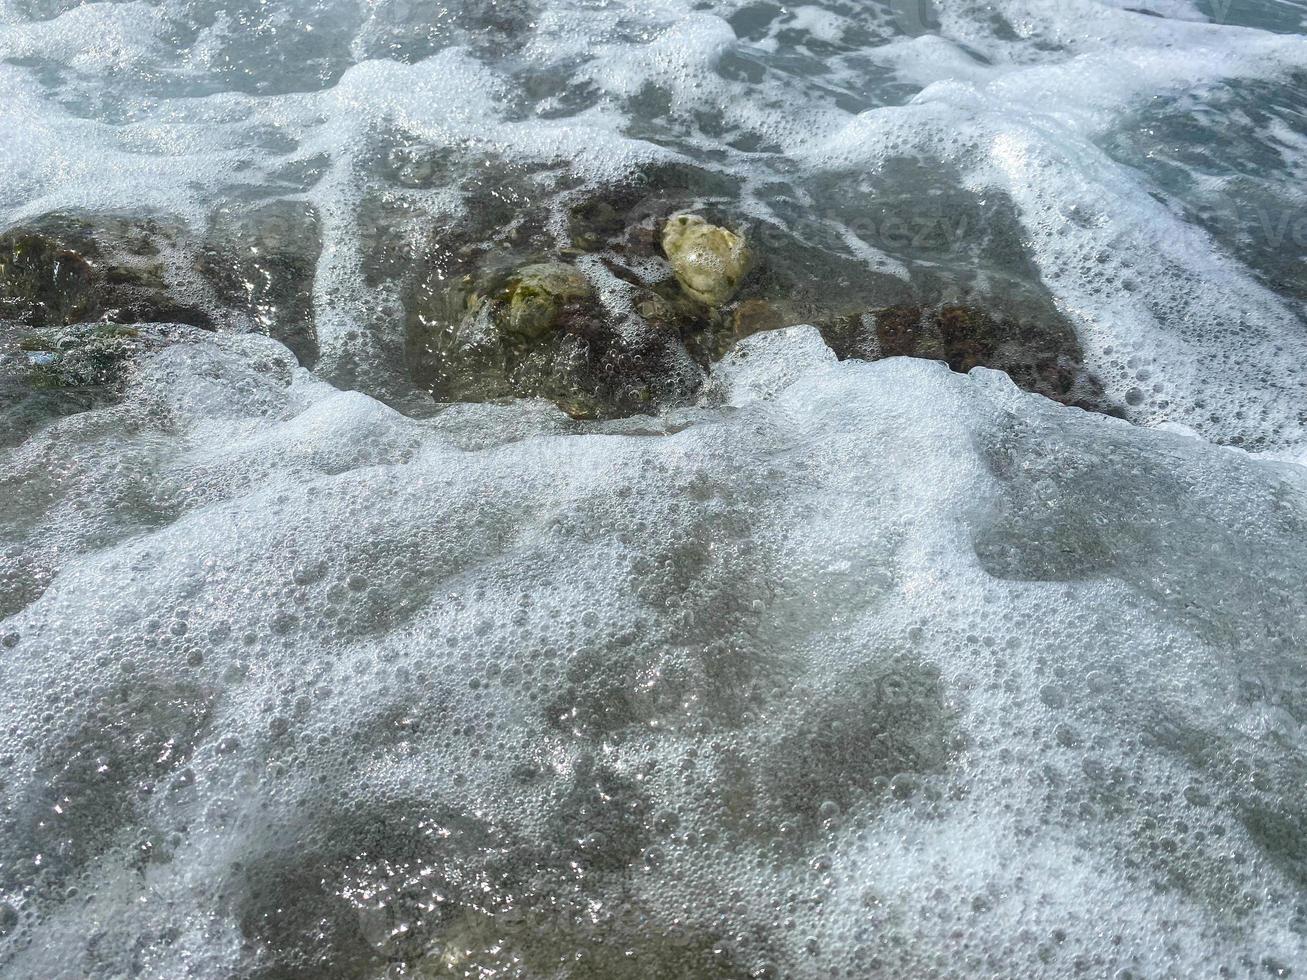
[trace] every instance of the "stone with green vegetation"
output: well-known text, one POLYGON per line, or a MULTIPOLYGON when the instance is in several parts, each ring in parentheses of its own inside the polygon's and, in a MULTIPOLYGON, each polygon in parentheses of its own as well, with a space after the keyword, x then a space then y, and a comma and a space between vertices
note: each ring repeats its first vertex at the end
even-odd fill
MULTIPOLYGON (((411 378, 440 401, 491 401, 504 398, 537 397, 548 399, 576 419, 608 418, 647 411, 673 392, 689 393, 684 380, 690 366, 677 332, 668 322, 658 326, 605 308, 589 279, 577 268, 553 257, 488 250, 456 266, 461 275, 451 276, 447 268, 427 278, 408 299, 408 359, 411 378)), ((646 309, 674 320, 675 312, 654 293, 636 291, 646 309)))
POLYGON ((211 319, 198 303, 182 298, 175 286, 176 266, 184 252, 185 231, 170 223, 152 218, 133 219, 115 215, 58 214, 44 217, 24 227, 0 234, 0 317, 36 327, 57 327, 96 321, 127 323, 179 323, 205 327, 212 326, 211 319))
POLYGON ((0 447, 13 446, 51 421, 117 401, 138 355, 194 335, 193 328, 152 325, 137 326, 114 323, 91 323, 33 329, 17 323, 0 321, 0 447))
POLYGON ((694 299, 710 307, 720 307, 732 299, 752 266, 753 258, 750 249, 742 236, 726 228, 712 224, 697 214, 681 213, 672 216, 664 226, 661 238, 662 248, 682 288, 694 299))
MULTIPOLYGON (((866 259, 850 253, 848 237, 802 208, 776 210, 777 220, 749 217, 749 241, 739 231, 746 219, 736 206, 741 189, 711 171, 682 165, 655 165, 611 185, 561 190, 553 226, 541 209, 507 207, 501 183, 487 184, 467 220, 443 230, 428 249, 431 273, 409 297, 408 351, 412 375, 438 402, 534 396, 549 398, 577 419, 647 412, 692 394, 707 372, 736 342, 755 333, 805 323, 816 325, 837 356, 873 360, 891 356, 935 358, 962 372, 981 365, 1006 372, 1018 386, 1068 404, 1113 412, 1100 383, 1087 371, 1074 328, 1039 289, 994 276, 986 290, 950 266, 928 263, 899 272, 870 268, 866 259), (586 274, 570 263, 586 253, 586 274), (607 278, 601 302, 592 284, 607 278)), ((528 191, 518 187, 508 198, 523 200, 528 191)))
POLYGON ((47 388, 104 387, 119 382, 125 364, 134 352, 140 348, 140 330, 134 326, 112 323, 98 323, 32 333, 19 338, 18 348, 29 356, 30 376, 34 387, 47 388))
POLYGON ((534 342, 546 337, 552 332, 564 328, 569 317, 585 315, 584 306, 594 298, 594 291, 588 280, 575 268, 560 262, 545 262, 527 265, 518 269, 509 281, 506 294, 507 310, 496 317, 497 327, 510 342, 534 342))

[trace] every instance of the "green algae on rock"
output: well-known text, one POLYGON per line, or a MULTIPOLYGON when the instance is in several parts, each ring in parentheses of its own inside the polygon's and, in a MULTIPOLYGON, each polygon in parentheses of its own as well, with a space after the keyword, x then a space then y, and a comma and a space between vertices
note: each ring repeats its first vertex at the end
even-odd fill
POLYGON ((76 326, 57 331, 43 331, 26 335, 19 339, 18 348, 30 356, 32 385, 43 388, 62 388, 110 385, 119 380, 123 368, 130 357, 140 346, 140 332, 136 327, 113 323, 76 326))
POLYGON ((606 309, 593 285, 580 270, 554 257, 490 250, 464 257, 455 268, 463 274, 451 276, 449 268, 435 270, 409 295, 407 353, 411 379, 441 402, 480 401, 522 397, 544 397, 578 420, 643 413, 674 392, 688 393, 687 377, 698 370, 688 360, 675 329, 647 324, 635 314, 606 309))
POLYGON ((32 225, 0 234, 0 316, 36 327, 58 327, 99 320, 122 322, 173 322, 205 327, 213 325, 209 315, 193 303, 183 302, 172 294, 167 250, 176 247, 185 234, 176 227, 154 218, 69 214, 44 217, 32 225))
POLYGON ((51 421, 118 401, 134 359, 140 354, 194 335, 192 327, 134 326, 115 323, 93 323, 32 330, 18 323, 0 321, 0 448, 15 445, 51 421))
POLYGON ((563 232, 551 232, 536 208, 468 218, 472 227, 442 230, 430 249, 428 275, 409 295, 409 360, 415 382, 443 401, 545 396, 575 418, 602 418, 649 411, 667 403, 663 397, 692 395, 712 367, 737 342, 755 333, 803 323, 815 324, 837 356, 870 360, 903 355, 943 360, 959 372, 982 366, 1004 371, 1022 388, 1095 411, 1114 411, 1086 368, 1073 326, 1039 295, 1028 295, 1004 282, 992 294, 974 295, 968 279, 915 268, 905 276, 871 269, 842 250, 817 220, 796 212, 789 223, 751 220, 750 242, 738 231, 744 217, 722 202, 734 195, 702 181, 696 173, 653 169, 633 180, 563 194, 563 232))
POLYGON ((725 228, 711 224, 699 215, 686 213, 672 215, 664 227, 661 240, 663 249, 682 288, 693 298, 710 307, 719 307, 730 301, 752 266, 752 254, 743 237, 725 228))
POLYGON ((508 314, 498 318, 498 328, 512 340, 534 341, 563 326, 563 319, 569 312, 580 313, 579 307, 593 298, 594 291, 587 279, 575 268, 560 262, 545 262, 524 266, 518 269, 508 283, 508 314))

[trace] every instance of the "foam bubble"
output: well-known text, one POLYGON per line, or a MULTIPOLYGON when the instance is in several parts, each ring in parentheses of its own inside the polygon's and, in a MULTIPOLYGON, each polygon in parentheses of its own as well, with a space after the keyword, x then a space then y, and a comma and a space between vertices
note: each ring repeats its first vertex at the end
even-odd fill
POLYGON ((521 408, 516 430, 494 423, 494 406, 420 422, 318 382, 266 338, 195 339, 149 356, 122 404, 67 419, 6 454, 5 472, 24 474, 6 531, 9 581, 31 581, 25 601, 3 621, 3 728, 9 791, 4 893, 21 917, 7 941, 10 968, 26 975, 141 970, 166 977, 192 962, 213 973, 293 968, 381 975, 387 957, 432 970, 439 949, 532 974, 553 958, 631 949, 636 963, 720 975, 1068 969, 1180 973, 1247 961, 1289 965, 1304 954, 1294 901, 1302 600, 1307 491, 1302 469, 1052 406, 989 371, 961 377, 927 361, 833 362, 810 327, 750 339, 718 376, 726 409, 687 409, 658 435, 634 419, 573 435, 521 408), (47 580, 12 560, 24 547, 46 548, 59 573, 47 580))
MULTIPOLYGON (((52 420, 0 449, 0 964, 14 976, 661 976, 728 977, 1284 975, 1307 957, 1303 911, 1306 484, 1303 309, 1291 252, 1246 216, 1203 215, 1215 196, 1293 208, 1304 163, 1301 38, 1240 25, 1295 29, 1282 8, 1217 16, 1202 4, 1025 0, 940 5, 536 2, 66 4, 0 0, 0 227, 58 212, 165 216, 169 236, 198 238, 284 203, 314 216, 306 300, 323 357, 317 375, 271 338, 168 328, 137 354, 121 398, 52 420), (658 256, 571 255, 569 208, 579 199, 624 200, 631 234, 651 233, 668 191, 739 221, 763 260, 825 270, 829 302, 1009 301, 1073 320, 1091 367, 1134 425, 1024 395, 1004 375, 916 360, 837 361, 811 326, 751 336, 716 366, 697 402, 630 419, 577 423, 544 401, 413 407, 400 361, 412 285, 464 248, 563 254, 594 281, 606 312, 633 331, 631 289, 665 272, 658 256)), ((187 300, 219 313, 189 240, 164 249, 187 300)))

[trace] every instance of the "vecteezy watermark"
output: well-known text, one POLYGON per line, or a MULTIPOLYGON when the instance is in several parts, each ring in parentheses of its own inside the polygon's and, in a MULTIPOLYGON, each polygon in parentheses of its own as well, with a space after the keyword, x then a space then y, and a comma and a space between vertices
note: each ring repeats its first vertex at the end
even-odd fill
POLYGON ((1220 240, 1234 239, 1254 247, 1280 252, 1287 250, 1307 250, 1307 208, 1282 206, 1270 201, 1254 201, 1240 200, 1234 197, 1225 197, 1199 205, 1193 212, 1191 220, 1183 222, 1181 234, 1194 236, 1198 245, 1203 236, 1210 235, 1220 240))
MULTIPOLYGON (((816 213, 808 216, 808 224, 821 229, 830 246, 838 248, 841 240, 845 246, 859 242, 881 251, 894 252, 948 252, 984 233, 969 215, 916 215, 890 214, 879 217, 816 213)), ((796 233, 794 229, 768 223, 761 223, 749 230, 749 237, 763 251, 783 251, 794 246, 796 233)))
POLYGON ((890 8, 895 24, 902 33, 909 36, 917 36, 938 31, 940 24, 934 13, 930 0, 890 0, 890 8))

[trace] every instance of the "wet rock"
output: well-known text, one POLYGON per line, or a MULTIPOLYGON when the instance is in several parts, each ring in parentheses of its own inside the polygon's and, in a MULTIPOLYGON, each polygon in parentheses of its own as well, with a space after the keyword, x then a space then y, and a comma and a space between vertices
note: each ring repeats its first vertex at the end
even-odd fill
POLYGON ((708 205, 738 199, 741 187, 737 178, 681 162, 663 162, 645 166, 622 181, 568 192, 566 211, 569 245, 579 251, 592 252, 606 249, 618 255, 637 259, 662 257, 661 232, 670 217, 678 213, 707 213, 710 218, 716 219, 715 208, 708 205))
POLYGON ((216 303, 232 317, 231 327, 262 333, 288 346, 303 366, 313 366, 319 354, 314 318, 313 288, 316 269, 322 246, 318 214, 312 206, 293 201, 274 201, 252 208, 224 207, 214 215, 194 265, 214 292, 216 303))
POLYGON ((569 867, 582 868, 591 873, 624 871, 636 862, 648 836, 652 803, 636 782, 594 762, 589 756, 583 756, 578 761, 572 784, 555 809, 547 824, 547 836, 555 842, 556 861, 561 858, 569 867))
POLYGON ((46 422, 117 401, 133 359, 144 351, 155 349, 193 333, 188 327, 136 326, 111 323, 76 324, 66 327, 32 330, 18 324, 0 322, 0 448, 17 444, 46 422))
POLYGON ((442 933, 426 957, 404 976, 419 980, 442 978, 495 977, 523 980, 549 976, 578 980, 671 980, 678 977, 700 980, 740 980, 767 975, 765 962, 751 969, 737 952, 718 937, 675 924, 663 924, 651 910, 626 895, 615 913, 608 913, 599 922, 537 910, 491 915, 471 909, 442 933))
POLYGON ((28 355, 31 379, 35 387, 46 388, 102 387, 111 385, 120 380, 122 369, 134 351, 140 348, 140 331, 134 326, 107 323, 83 325, 58 331, 45 331, 28 334, 19 340, 19 349, 28 355))
POLYGON ((685 310, 686 304, 676 303, 676 297, 668 298, 653 289, 639 289, 634 309, 644 322, 658 329, 679 334, 685 325, 697 316, 694 312, 685 310))
POLYGON ((453 808, 430 806, 419 801, 395 800, 360 806, 350 817, 331 817, 318 826, 290 826, 276 848, 246 856, 238 898, 242 933, 260 946, 265 967, 252 975, 263 980, 280 980, 378 976, 390 960, 415 960, 443 929, 456 928, 465 908, 501 910, 521 888, 525 862, 516 859, 516 841, 502 829, 453 808), (384 894, 386 900, 361 906, 350 898, 363 894, 384 894))
MULTIPOLYGON (((160 782, 185 765, 209 725, 213 694, 181 680, 173 684, 112 682, 87 699, 81 721, 42 752, 39 774, 20 790, 7 793, 5 834, 0 835, 0 889, 33 897, 62 889, 91 863, 129 832, 147 840, 156 834, 139 787, 160 782), (17 855, 43 854, 43 862, 22 861, 17 855)), ((136 859, 146 863, 154 846, 136 850, 136 859)))
POLYGON ((409 299, 408 354, 412 378, 440 401, 481 401, 515 397, 542 397, 553 401, 575 418, 602 418, 647 411, 655 402, 687 386, 687 369, 693 370, 675 332, 605 308, 589 280, 576 268, 553 258, 530 257, 517 263, 513 254, 489 251, 461 265, 471 270, 453 280, 434 274, 409 299))
POLYGON ((179 257, 176 250, 183 234, 175 227, 154 219, 130 219, 114 216, 54 215, 0 235, 0 318, 18 321, 34 327, 58 327, 100 320, 124 323, 180 323, 205 327, 213 326, 209 317, 198 304, 182 300, 171 287, 179 257))
POLYGON ((800 684, 789 694, 795 703, 771 717, 779 730, 722 756, 713 777, 723 817, 739 834, 788 849, 818 832, 833 804, 839 813, 875 801, 888 806, 893 799, 906 799, 908 787, 924 784, 946 772, 959 745, 955 717, 946 703, 939 671, 903 655, 851 668, 839 689, 805 690, 800 684), (892 791, 896 778, 901 791, 892 791))
POLYGON ((672 216, 664 226, 661 239, 662 247, 680 284, 688 295, 710 307, 721 307, 735 295, 752 265, 752 255, 743 237, 723 227, 711 224, 699 215, 682 213, 672 216))
POLYGON ((741 339, 756 333, 783 328, 799 321, 788 322, 784 311, 776 305, 757 299, 747 299, 738 304, 732 312, 733 333, 736 339, 741 339))
POLYGON ((628 226, 627 218, 617 203, 600 197, 585 200, 569 209, 569 230, 572 246, 580 251, 589 252, 598 251, 622 236, 628 226))
POLYGON ((741 340, 754 334, 812 322, 814 317, 786 299, 741 299, 722 309, 703 312, 703 307, 695 302, 698 315, 682 316, 678 323, 685 344, 692 357, 707 370, 711 371, 712 365, 719 361, 741 340))
POLYGON ((379 801, 307 826, 288 825, 274 849, 243 856, 233 890, 245 939, 259 948, 258 980, 282 980, 389 976, 418 978, 490 976, 522 980, 550 976, 612 980, 671 977, 732 978, 751 975, 714 935, 685 926, 643 899, 626 882, 640 867, 641 847, 626 835, 652 823, 642 796, 608 773, 586 769, 569 792, 550 805, 550 830, 564 841, 561 848, 535 843, 507 828, 456 808, 409 799, 379 801), (588 870, 579 876, 572 861, 580 859, 588 870))
POLYGON ((1007 372, 1019 386, 1062 402, 1097 410, 1110 410, 1100 385, 1086 370, 1074 330, 1055 309, 1015 287, 1010 305, 973 297, 966 286, 924 274, 907 279, 868 269, 866 261, 840 252, 828 229, 800 221, 794 228, 754 221, 750 244, 727 227, 740 219, 711 194, 711 181, 677 180, 655 169, 611 188, 587 189, 566 207, 566 233, 557 244, 565 258, 588 252, 628 290, 629 312, 619 316, 602 306, 580 270, 538 249, 545 229, 526 212, 504 226, 501 234, 450 242, 439 262, 442 282, 418 301, 417 330, 410 333, 425 384, 443 400, 540 395, 551 398, 577 419, 645 411, 667 390, 683 394, 699 381, 684 374, 674 385, 658 379, 658 370, 679 371, 672 353, 684 354, 706 372, 742 337, 795 324, 813 322, 840 357, 916 356, 944 360, 957 372, 981 365, 1007 372), (453 272, 464 274, 464 286, 449 287, 453 272), (639 382, 621 387, 633 371, 639 382), (594 372, 602 361, 602 386, 594 372), (433 298, 442 290, 453 302, 433 298), (433 305, 447 308, 433 317, 433 305))
POLYGON ((507 313, 497 317, 497 325, 510 341, 534 342, 565 326, 569 318, 584 315, 584 306, 594 298, 594 291, 587 279, 575 268, 559 262, 545 262, 520 267, 508 282, 507 313))
POLYGON ((782 300, 776 302, 760 299, 744 299, 723 309, 710 311, 707 316, 688 317, 681 320, 681 330, 687 348, 696 361, 708 370, 731 350, 738 341, 754 334, 807 322, 811 319, 796 312, 794 306, 782 300))
POLYGON ((21 325, 0 323, 0 448, 15 446, 48 421, 91 409, 112 399, 111 383, 131 343, 127 337, 92 338, 88 350, 67 350, 56 331, 33 332, 21 325))
POLYGON ((95 290, 95 271, 87 260, 55 238, 34 232, 17 231, 0 237, 0 312, 8 318, 43 326, 49 323, 64 325, 94 318, 100 309, 95 290))
POLYGON ((369 10, 369 16, 354 35, 353 48, 356 58, 377 59, 392 59, 406 63, 416 63, 440 50, 454 45, 465 46, 480 57, 498 54, 511 49, 533 29, 532 6, 527 0, 465 0, 453 6, 442 0, 412 0, 402 5, 381 4, 369 10))
POLYGON ((684 371, 687 359, 706 372, 742 337, 799 323, 815 323, 838 356, 869 359, 903 355, 942 359, 959 372, 981 365, 1005 371, 1020 386, 1063 402, 1108 411, 1100 384, 1087 373, 1074 330, 1038 292, 1004 279, 998 285, 1010 303, 973 295, 970 284, 926 265, 899 275, 870 268, 866 257, 850 254, 848 236, 799 209, 786 224, 751 219, 749 242, 732 230, 743 218, 732 206, 740 191, 712 172, 691 166, 663 164, 649 167, 616 184, 560 191, 552 226, 531 206, 529 192, 496 183, 500 212, 479 211, 461 231, 446 231, 433 254, 434 275, 410 305, 410 351, 421 383, 442 401, 544 395, 578 419, 645 411, 666 393, 687 394, 703 380, 684 371), (591 254, 588 276, 597 283, 606 269, 627 297, 613 304, 607 283, 602 303, 570 259, 591 254), (658 375, 682 372, 674 383, 658 375))
POLYGON ((1071 325, 1055 315, 1028 318, 961 304, 948 304, 934 307, 904 304, 876 309, 860 316, 838 318, 821 324, 824 338, 841 358, 852 357, 871 360, 895 356, 911 356, 946 361, 952 370, 965 373, 978 365, 1006 372, 1019 387, 1065 404, 1076 405, 1098 411, 1108 410, 1101 385, 1084 367, 1082 350, 1071 325))
POLYGON ((303 363, 312 363, 317 354, 311 289, 321 244, 316 211, 298 202, 277 201, 250 208, 228 206, 216 212, 202 237, 165 219, 99 215, 52 215, 0 236, 0 317, 38 328, 55 328, 94 321, 124 323, 173 323, 265 333, 286 344, 303 363))
MULTIPOLYGON (((602 418, 648 411, 663 400, 691 396, 714 357, 730 343, 730 320, 685 292, 661 248, 661 232, 672 214, 737 194, 736 184, 709 171, 685 165, 656 164, 612 185, 559 188, 552 209, 539 208, 541 174, 526 174, 489 159, 474 181, 460 184, 467 211, 425 243, 391 265, 385 278, 397 282, 417 267, 425 272, 402 287, 406 324, 405 356, 409 378, 443 402, 530 396, 548 397, 575 418, 602 418), (584 276, 572 260, 587 253, 603 265, 589 265, 584 276), (594 291, 603 279, 603 297, 594 291)), ((703 212, 717 220, 717 210, 703 212)))

